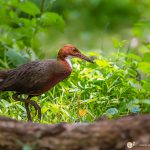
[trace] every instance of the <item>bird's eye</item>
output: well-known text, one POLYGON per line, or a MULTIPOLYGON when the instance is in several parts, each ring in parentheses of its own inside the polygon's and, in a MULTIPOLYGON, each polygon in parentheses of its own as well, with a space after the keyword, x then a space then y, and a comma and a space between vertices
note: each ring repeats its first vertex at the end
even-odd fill
POLYGON ((74 47, 71 49, 76 52, 79 51, 74 47))

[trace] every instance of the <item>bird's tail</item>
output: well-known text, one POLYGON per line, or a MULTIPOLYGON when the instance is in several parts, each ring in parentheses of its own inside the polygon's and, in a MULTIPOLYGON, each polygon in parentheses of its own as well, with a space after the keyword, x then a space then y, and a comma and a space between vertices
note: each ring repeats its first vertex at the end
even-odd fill
POLYGON ((4 71, 6 70, 2 71, 4 70, 0 70, 0 90, 4 89, 3 88, 2 85, 4 81, 7 77, 8 75, 8 71, 4 71))

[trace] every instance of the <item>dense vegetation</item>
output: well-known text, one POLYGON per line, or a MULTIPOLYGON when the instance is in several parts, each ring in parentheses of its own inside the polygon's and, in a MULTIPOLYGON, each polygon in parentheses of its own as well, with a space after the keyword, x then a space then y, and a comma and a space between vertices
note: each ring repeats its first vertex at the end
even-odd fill
MULTIPOLYGON (((147 14, 149 5, 147 0, 143 1, 125 0, 121 2, 117 0, 111 1, 97 0, 89 0, 83 9, 81 9, 83 2, 79 1, 72 1, 66 2, 65 0, 59 1, 37 0, 8 0, 0 2, 0 69, 7 69, 16 67, 30 60, 41 59, 56 56, 57 51, 61 44, 66 44, 66 42, 72 42, 80 46, 80 39, 82 49, 91 49, 86 53, 95 59, 95 64, 91 64, 73 59, 73 68, 74 70, 69 79, 62 82, 51 90, 38 98, 32 98, 39 103, 42 108, 42 122, 58 122, 65 121, 69 122, 82 121, 93 121, 98 117, 104 115, 111 117, 119 117, 133 113, 150 113, 150 65, 149 22, 147 14), (127 37, 127 40, 117 39, 115 35, 112 41, 113 45, 109 50, 105 50, 105 46, 100 52, 101 44, 97 43, 99 36, 112 36, 112 32, 120 32, 119 37, 127 37), (121 36, 121 29, 133 28, 125 36, 121 36), (131 41, 129 36, 134 36, 131 41), (95 33, 101 30, 99 35, 95 33), (105 35, 103 30, 108 32, 105 35), (109 51, 109 56, 105 54, 109 51), (105 27, 111 27, 106 30, 105 27), (80 22, 77 18, 81 20, 80 22), (72 38, 68 40, 71 36, 72 38), (56 46, 51 46, 52 44, 56 46)), ((0 92, 0 114, 22 120, 26 120, 26 112, 22 103, 14 101, 11 97, 13 92, 0 92)), ((112 46, 107 38, 106 43, 112 46)), ((32 115, 34 116, 34 108, 33 111, 32 115)))

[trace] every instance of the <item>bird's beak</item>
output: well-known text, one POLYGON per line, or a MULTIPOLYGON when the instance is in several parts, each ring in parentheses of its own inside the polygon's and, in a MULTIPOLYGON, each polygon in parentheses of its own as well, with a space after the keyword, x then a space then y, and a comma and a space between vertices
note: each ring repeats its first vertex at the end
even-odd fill
POLYGON ((89 63, 94 63, 93 60, 86 56, 81 53, 80 53, 77 55, 75 56, 86 61, 91 62, 89 63))

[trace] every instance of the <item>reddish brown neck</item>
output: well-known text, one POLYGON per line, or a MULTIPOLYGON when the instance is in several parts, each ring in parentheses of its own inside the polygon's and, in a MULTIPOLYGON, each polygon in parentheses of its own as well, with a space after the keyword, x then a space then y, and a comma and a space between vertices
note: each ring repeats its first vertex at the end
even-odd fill
POLYGON ((67 57, 66 54, 64 54, 62 49, 60 49, 57 56, 57 60, 63 60, 67 57))
POLYGON ((63 49, 60 49, 58 53, 57 60, 61 62, 61 63, 65 65, 65 67, 66 67, 70 70, 72 70, 72 65, 70 60, 69 62, 69 59, 67 55, 63 53, 63 49))
POLYGON ((70 64, 67 60, 67 57, 57 57, 57 61, 58 61, 62 64, 67 68, 70 70, 72 70, 72 66, 70 64))

